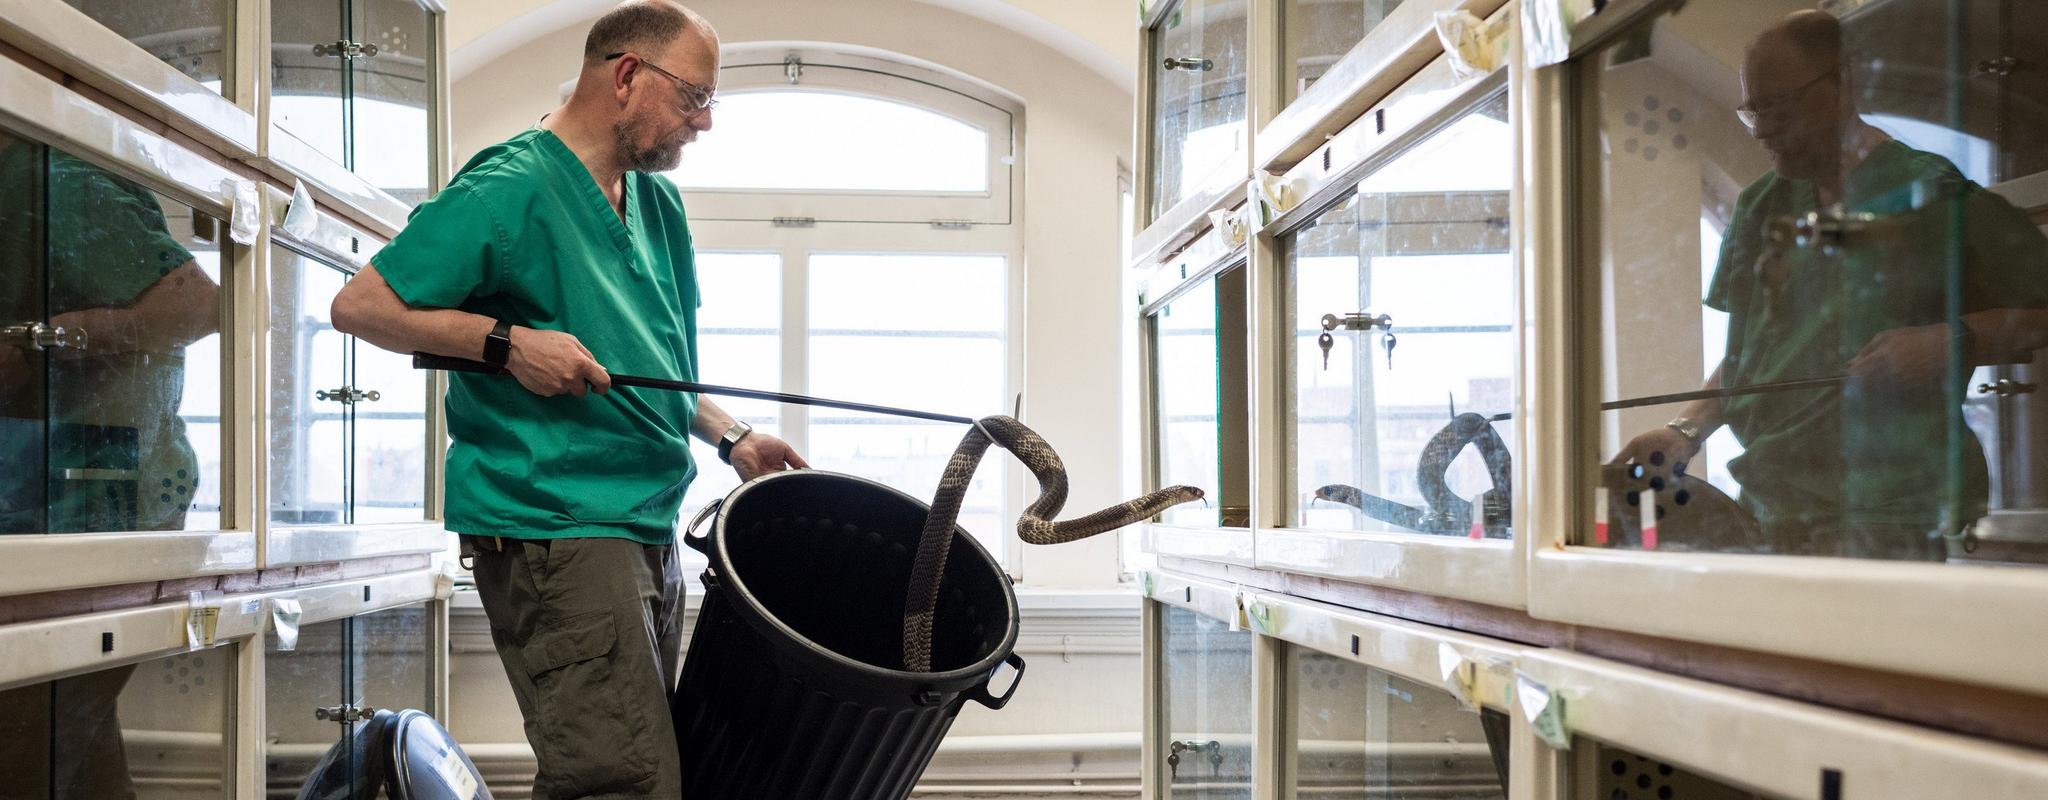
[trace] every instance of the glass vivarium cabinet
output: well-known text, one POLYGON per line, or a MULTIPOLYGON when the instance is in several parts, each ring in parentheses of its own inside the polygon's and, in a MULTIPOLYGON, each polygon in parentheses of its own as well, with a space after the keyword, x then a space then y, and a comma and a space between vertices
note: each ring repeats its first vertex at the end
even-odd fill
POLYGON ((302 626, 294 650, 265 653, 266 776, 271 792, 295 797, 304 789, 309 797, 364 797, 380 795, 379 787, 359 784, 374 771, 357 765, 382 756, 369 736, 359 735, 374 729, 364 722, 374 715, 429 708, 433 661, 427 629, 428 607, 415 605, 302 626))
POLYGON ((1210 179, 1242 160, 1248 137, 1246 84, 1248 24, 1248 0, 1178 0, 1150 33, 1155 60, 1150 66, 1153 103, 1150 113, 1150 201, 1146 222, 1158 219, 1183 200, 1197 193, 1210 179))
POLYGON ((235 693, 235 648, 227 646, 189 652, 0 691, 0 797, 36 800, 127 798, 138 800, 190 800, 231 798, 235 776, 231 710, 235 693))
POLYGON ((1329 69, 1398 8, 1404 0, 1285 0, 1282 13, 1285 84, 1285 98, 1291 102, 1324 75, 1329 69))
POLYGON ((234 64, 230 55, 235 34, 236 1, 232 0, 63 0, 68 4, 147 51, 187 76, 216 91, 226 92, 234 64))
POLYGON ((221 285, 228 247, 225 227, 212 217, 67 152, 0 132, 0 344, 0 533, 45 533, 221 529, 221 285))
POLYGON ((1503 712, 1469 710, 1443 688, 1415 682, 1383 670, 1292 645, 1288 653, 1294 762, 1292 796, 1358 800, 1393 798, 1457 798, 1461 800, 1507 800, 1508 720, 1503 712))
POLYGON ((425 199, 430 178, 430 111, 433 100, 432 51, 435 43, 432 14, 413 0, 271 0, 272 34, 271 83, 272 124, 410 206, 425 199))
POLYGON ((1252 675, 1253 633, 1233 630, 1226 623, 1184 608, 1169 606, 1162 609, 1165 619, 1164 633, 1166 744, 1160 749, 1166 761, 1167 788, 1162 797, 1177 800, 1251 800, 1252 796, 1252 739, 1255 725, 1252 675))
POLYGON ((271 246, 271 344, 269 514, 273 523, 285 526, 419 521, 424 518, 428 445, 426 421, 428 373, 412 368, 408 359, 361 342, 334 329, 328 314, 334 296, 353 273, 281 245, 271 246))
POLYGON ((1941 3, 1831 0, 1804 8, 1764 2, 1697 3, 1650 19, 1574 65, 1585 221, 1582 335, 1597 343, 1598 464, 1586 486, 1607 522, 1586 527, 1577 544, 1627 548, 1910 560, 2048 563, 2048 456, 2039 352, 2048 342, 2048 251, 2039 199, 2010 188, 2048 169, 2048 73, 2013 68, 2017 53, 2041 53, 2048 8, 2024 2, 1941 3))
POLYGON ((1241 261, 1215 275, 1197 278, 1173 291, 1149 310, 1146 320, 1151 376, 1152 417, 1157 486, 1188 485, 1204 490, 1204 502, 1178 505, 1162 513, 1160 522, 1181 527, 1249 527, 1245 307, 1246 271, 1241 261))
POLYGON ((1512 145, 1505 94, 1497 92, 1471 106, 1369 172, 1348 195, 1281 238, 1293 332, 1285 344, 1291 389, 1288 438, 1293 510, 1291 526, 1321 530, 1413 533, 1480 538, 1510 538, 1512 409, 1515 396, 1515 273, 1508 240, 1512 145))

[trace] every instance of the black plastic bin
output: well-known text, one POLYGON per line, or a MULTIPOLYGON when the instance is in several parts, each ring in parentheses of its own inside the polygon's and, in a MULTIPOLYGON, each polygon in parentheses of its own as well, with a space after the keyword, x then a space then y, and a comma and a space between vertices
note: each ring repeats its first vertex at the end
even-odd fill
POLYGON ((773 473, 745 484, 726 496, 706 539, 687 531, 685 542, 708 555, 706 593, 672 709, 681 754, 684 797, 724 800, 898 800, 908 796, 960 709, 969 699, 1000 710, 1020 684, 1025 663, 1012 652, 1018 635, 1018 610, 1009 577, 970 534, 956 527, 936 612, 932 673, 903 672, 904 600, 927 504, 868 479, 814 469, 773 473), (1004 662, 1013 665, 1017 679, 998 697, 988 687, 1004 662))

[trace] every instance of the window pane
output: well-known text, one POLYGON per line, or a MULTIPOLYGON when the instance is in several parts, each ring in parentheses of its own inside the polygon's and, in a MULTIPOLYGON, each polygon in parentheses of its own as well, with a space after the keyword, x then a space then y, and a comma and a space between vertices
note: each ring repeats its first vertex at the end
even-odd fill
MULTIPOLYGON (((354 700, 350 695, 348 634, 353 620, 341 619, 300 626, 296 649, 287 652, 268 647, 264 653, 264 727, 266 782, 268 786, 287 787, 293 792, 307 783, 320 759, 349 733, 349 727, 315 717, 315 710, 332 707, 354 700)), ((362 704, 377 708, 386 708, 374 701, 362 704)))
POLYGON ((1511 133, 1505 121, 1506 95, 1497 95, 1362 180, 1356 194, 1286 239, 1295 326, 1293 349, 1295 485, 1298 524, 1315 528, 1380 531, 1507 537, 1512 430, 1515 282, 1508 238, 1511 133), (1326 332, 1326 320, 1352 320, 1326 332))
POLYGON ((1152 66, 1155 98, 1152 113, 1152 199, 1148 221, 1157 219, 1232 161, 1231 156, 1245 145, 1244 121, 1247 113, 1245 86, 1247 23, 1246 0, 1187 0, 1152 32, 1159 61, 1152 66))
POLYGON ((2045 406, 2036 394, 1998 393, 1998 381, 2033 382, 2039 346, 2048 342, 2048 241, 2027 214, 1985 187, 2043 169, 2041 138, 2048 76, 2023 71, 1991 81, 1966 71, 1998 53, 2003 30, 2040 30, 1938 3, 1818 3, 1842 15, 1782 16, 1782 3, 1730 2, 1703 11, 1662 16, 1578 64, 1583 162, 1595 167, 1582 215, 1598 221, 1584 280, 1598 291, 1601 440, 1603 508, 1609 524, 1582 530, 1578 543, 1635 548, 1922 560, 2043 561, 2039 507, 2048 475, 2032 466, 2045 406))
POLYGON ((990 144, 988 132, 948 116, 901 103, 870 97, 811 90, 772 90, 731 93, 720 97, 715 126, 686 150, 684 160, 672 176, 684 189, 745 189, 884 192, 982 193, 988 190, 990 144), (820 125, 819 120, 860 121, 856 124, 820 125))
POLYGON ((339 401, 318 399, 320 394, 348 384, 346 337, 331 326, 328 309, 346 279, 341 271, 281 247, 273 246, 270 327, 271 385, 269 389, 270 437, 270 468, 269 512, 273 521, 282 524, 346 523, 344 495, 348 470, 346 409, 339 401))
MULTIPOLYGON (((695 264, 701 304, 697 319, 699 380, 706 383, 772 391, 781 391, 781 258, 776 254, 698 251, 695 264)), ((738 475, 718 458, 716 447, 692 438, 691 447, 699 471, 682 501, 680 524, 687 524, 704 504, 723 497, 739 485, 738 475)), ((763 433, 781 435, 779 404, 739 398, 713 397, 719 407, 763 433)), ((702 556, 690 551, 683 553, 687 565, 702 556)))
POLYGON ((1505 799, 1509 719, 1499 711, 1471 711, 1443 690, 1344 659, 1290 647, 1295 705, 1296 791, 1300 796, 1349 800, 1416 798, 1505 799))
POLYGON ((1166 607, 1164 688, 1169 782, 1165 796, 1171 800, 1250 800, 1252 796, 1253 684, 1251 680, 1253 633, 1230 630, 1225 623, 1182 608, 1166 607))
POLYGON ((60 151, 0 136, 0 250, 0 326, 18 330, 0 337, 0 427, 0 532, 175 530, 218 527, 219 436, 191 436, 183 403, 201 423, 218 423, 220 338, 219 227, 212 218, 60 151), (26 330, 32 324, 66 331, 67 340, 37 342, 26 330))
MULTIPOLYGON (((808 332, 811 392, 819 396, 974 417, 1006 412, 1006 257, 974 256, 818 254, 810 258, 810 328, 808 332)), ((810 414, 810 462, 818 467, 849 472, 887 484, 929 502, 947 461, 966 431, 960 425, 813 408, 810 414)), ((1011 462, 1006 453, 991 452, 982 464, 965 499, 960 523, 998 555, 1007 521, 1002 511, 1004 481, 1011 462)))
POLYGON ((1330 68, 1401 5, 1401 0, 1286 0, 1284 11, 1284 44, 1288 66, 1292 71, 1287 87, 1287 99, 1291 101, 1324 75, 1330 68))
POLYGON ((226 45, 232 40, 236 3, 232 0, 64 0, 69 4, 186 75, 216 91, 222 91, 233 62, 225 56, 226 45))
POLYGON ((145 800, 230 797, 234 778, 227 736, 230 700, 234 695, 232 647, 196 651, 37 684, 0 691, 0 778, 7 798, 139 798, 145 800))

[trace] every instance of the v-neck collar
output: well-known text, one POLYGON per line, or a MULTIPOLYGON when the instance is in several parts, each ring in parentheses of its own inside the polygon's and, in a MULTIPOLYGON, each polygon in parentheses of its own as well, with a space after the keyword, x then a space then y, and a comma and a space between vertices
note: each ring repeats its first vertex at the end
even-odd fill
POLYGON ((601 216, 617 247, 625 254, 631 254, 634 248, 632 230, 636 228, 639 217, 631 171, 621 174, 623 217, 614 209, 594 176, 578 156, 551 130, 537 127, 541 139, 549 143, 559 159, 565 160, 565 168, 572 176, 580 176, 581 191, 601 216))

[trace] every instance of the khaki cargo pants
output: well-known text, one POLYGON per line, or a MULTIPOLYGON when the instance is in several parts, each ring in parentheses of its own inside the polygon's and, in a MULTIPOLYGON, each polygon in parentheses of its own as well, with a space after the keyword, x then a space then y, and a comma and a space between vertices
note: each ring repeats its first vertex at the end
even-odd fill
POLYGON ((682 634, 682 579, 673 546, 651 546, 618 537, 535 540, 464 536, 464 550, 474 552, 473 570, 497 650, 509 676, 539 766, 532 795, 537 800, 595 800, 680 797, 679 757, 668 705, 679 675, 682 634))

